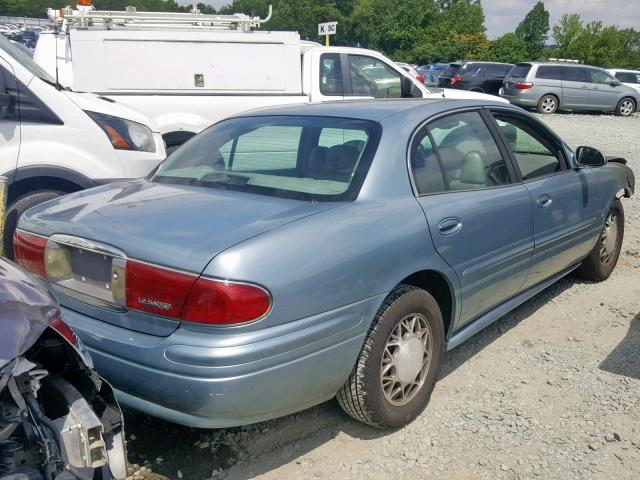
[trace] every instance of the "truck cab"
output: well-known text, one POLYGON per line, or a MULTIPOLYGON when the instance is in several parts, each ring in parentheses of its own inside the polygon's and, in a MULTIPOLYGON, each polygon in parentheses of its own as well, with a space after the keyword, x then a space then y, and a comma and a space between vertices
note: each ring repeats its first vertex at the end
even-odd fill
POLYGON ((124 11, 99 11, 89 6, 79 5, 76 10, 66 8, 63 16, 51 9, 49 17, 57 23, 58 33, 40 35, 33 59, 50 74, 58 70, 61 83, 75 90, 92 92, 125 104, 145 113, 158 124, 168 149, 173 149, 208 126, 230 116, 255 108, 295 103, 319 102, 358 98, 442 97, 446 96, 466 98, 483 95, 478 93, 426 88, 423 84, 381 53, 365 49, 342 47, 324 47, 316 43, 302 40, 297 32, 256 30, 268 20, 242 14, 226 15, 210 15, 191 13, 138 12, 130 6, 124 11))

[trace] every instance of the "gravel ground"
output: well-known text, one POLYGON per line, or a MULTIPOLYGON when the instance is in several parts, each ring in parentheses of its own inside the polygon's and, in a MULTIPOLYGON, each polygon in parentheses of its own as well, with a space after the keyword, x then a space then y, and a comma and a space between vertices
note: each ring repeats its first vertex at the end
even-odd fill
MULTIPOLYGON (((220 430, 196 430, 173 425, 133 412, 126 411, 132 479, 239 479, 360 478, 513 479, 640 479, 640 219, 640 199, 625 200, 626 228, 623 252, 612 278, 601 284, 585 282, 574 277, 565 278, 521 306, 454 351, 447 354, 443 373, 426 411, 411 425, 393 432, 383 432, 363 426, 343 414, 335 401, 280 419, 246 427, 220 430)), ((640 115, 627 119, 603 115, 564 114, 540 117, 573 146, 586 144, 626 158, 640 180, 640 115)))

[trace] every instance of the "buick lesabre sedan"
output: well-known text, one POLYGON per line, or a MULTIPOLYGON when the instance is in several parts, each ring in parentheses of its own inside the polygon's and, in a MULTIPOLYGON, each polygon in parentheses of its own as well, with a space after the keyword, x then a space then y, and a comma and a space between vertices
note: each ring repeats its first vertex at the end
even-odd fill
POLYGON ((378 427, 397 427, 412 421, 427 405, 447 349, 451 349, 573 270, 593 280, 606 280, 616 264, 623 240, 624 216, 621 198, 633 194, 635 180, 623 159, 607 159, 595 149, 581 146, 574 153, 560 138, 524 110, 495 101, 445 100, 364 101, 271 108, 224 120, 191 139, 146 179, 104 186, 43 204, 23 214, 14 242, 19 263, 49 281, 63 306, 64 316, 90 350, 98 370, 117 388, 120 401, 149 414, 197 427, 224 427, 256 422, 294 412, 337 396, 340 405, 354 418, 378 427))

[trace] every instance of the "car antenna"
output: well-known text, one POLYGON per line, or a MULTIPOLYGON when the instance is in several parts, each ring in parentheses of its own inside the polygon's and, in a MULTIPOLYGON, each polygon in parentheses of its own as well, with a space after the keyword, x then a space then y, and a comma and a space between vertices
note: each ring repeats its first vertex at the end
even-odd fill
POLYGON ((54 25, 54 34, 55 50, 54 48, 55 56, 55 88, 59 91, 61 90, 61 86, 59 82, 58 61, 58 52, 59 30, 59 26, 57 22, 54 25))

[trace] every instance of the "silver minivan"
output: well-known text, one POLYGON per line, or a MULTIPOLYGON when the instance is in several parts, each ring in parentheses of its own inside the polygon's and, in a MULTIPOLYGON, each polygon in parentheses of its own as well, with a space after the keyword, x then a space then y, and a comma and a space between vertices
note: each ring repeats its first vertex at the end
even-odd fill
POLYGON ((539 113, 548 114, 561 110, 609 111, 621 116, 630 116, 637 110, 640 103, 640 94, 632 89, 624 85, 604 70, 596 67, 569 63, 547 62, 526 62, 515 65, 505 78, 500 94, 504 98, 517 105, 536 108, 539 113))

